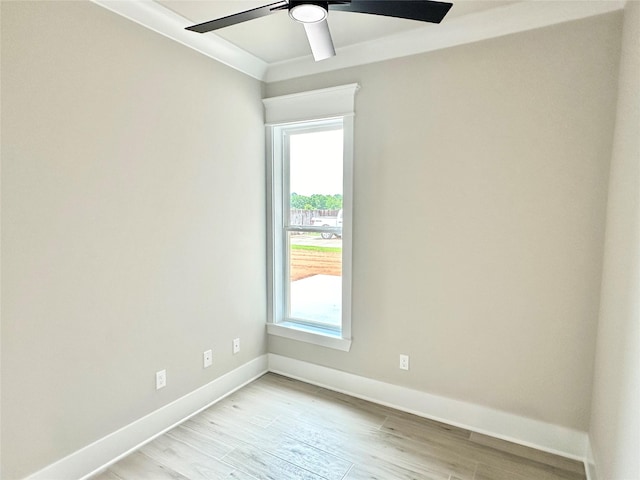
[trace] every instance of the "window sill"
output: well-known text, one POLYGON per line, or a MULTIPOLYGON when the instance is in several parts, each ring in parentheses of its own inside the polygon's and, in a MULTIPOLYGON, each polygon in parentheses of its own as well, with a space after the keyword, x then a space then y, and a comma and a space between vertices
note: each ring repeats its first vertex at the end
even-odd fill
POLYGON ((267 323, 267 334, 277 336, 313 344, 347 352, 351 349, 351 340, 327 333, 322 333, 317 331, 304 329, 302 326, 291 324, 286 325, 279 324, 267 323))

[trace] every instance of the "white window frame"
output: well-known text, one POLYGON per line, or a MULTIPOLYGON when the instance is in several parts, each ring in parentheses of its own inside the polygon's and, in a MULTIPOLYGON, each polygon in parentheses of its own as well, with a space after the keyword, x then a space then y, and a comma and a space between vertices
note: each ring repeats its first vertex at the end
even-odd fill
POLYGON ((353 146, 355 103, 355 94, 359 87, 356 83, 342 86, 264 99, 266 122, 267 178, 267 233, 268 301, 267 330, 268 334, 349 352, 352 342, 351 331, 352 239, 353 180, 353 146), (310 126, 322 127, 337 119, 342 119, 343 139, 343 210, 342 245, 342 317, 340 332, 315 327, 286 317, 286 298, 288 286, 286 260, 287 256, 284 230, 285 208, 289 207, 288 198, 284 198, 284 179, 287 172, 283 163, 284 154, 283 133, 308 122, 310 126))

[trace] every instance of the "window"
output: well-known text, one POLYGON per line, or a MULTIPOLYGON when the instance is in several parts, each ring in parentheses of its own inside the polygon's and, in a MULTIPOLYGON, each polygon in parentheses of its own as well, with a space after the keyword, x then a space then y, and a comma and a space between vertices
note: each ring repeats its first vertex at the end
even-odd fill
POLYGON ((268 333, 348 351, 351 343, 351 255, 353 106, 357 84, 347 86, 266 99, 267 124, 268 190, 269 230, 268 234, 269 284, 269 306, 268 333))
POLYGON ((279 269, 283 268, 283 313, 280 323, 288 323, 292 326, 339 336, 342 330, 342 282, 344 209, 343 204, 343 133, 342 118, 327 121, 298 123, 275 128, 274 133, 283 146, 282 171, 282 224, 277 226, 279 235, 283 235, 279 269))

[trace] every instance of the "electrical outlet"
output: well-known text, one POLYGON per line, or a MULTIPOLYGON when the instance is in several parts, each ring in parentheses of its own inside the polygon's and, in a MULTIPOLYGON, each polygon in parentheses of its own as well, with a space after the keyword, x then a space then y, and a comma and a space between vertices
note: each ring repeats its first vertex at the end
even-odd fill
POLYGON ((237 338, 233 340, 233 354, 237 354, 240 350, 240 340, 241 339, 237 338))
POLYGON ((204 352, 203 353, 203 368, 207 368, 211 366, 213 362, 212 354, 212 350, 210 349, 204 352))
POLYGON ((165 387, 166 386, 167 378, 166 370, 163 370, 156 372, 156 389, 158 390, 165 387))
POLYGON ((409 370, 409 357, 408 355, 400 354, 399 368, 403 370, 409 370))

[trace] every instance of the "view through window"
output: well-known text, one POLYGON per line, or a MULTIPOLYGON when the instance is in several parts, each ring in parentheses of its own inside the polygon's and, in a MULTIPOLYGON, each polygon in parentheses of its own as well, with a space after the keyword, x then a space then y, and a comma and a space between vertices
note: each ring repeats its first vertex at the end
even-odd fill
POLYGON ((343 132, 341 119, 331 123, 314 127, 289 130, 287 136, 286 162, 285 187, 284 197, 288 199, 283 218, 288 218, 284 226, 288 286, 286 295, 287 317, 295 321, 330 330, 340 331, 342 319, 342 236, 343 214, 343 132))
POLYGON ((355 95, 359 88, 357 83, 272 97, 263 99, 265 110, 267 178, 267 308, 267 334, 348 352, 351 348, 352 286, 353 151, 355 116, 355 95))

